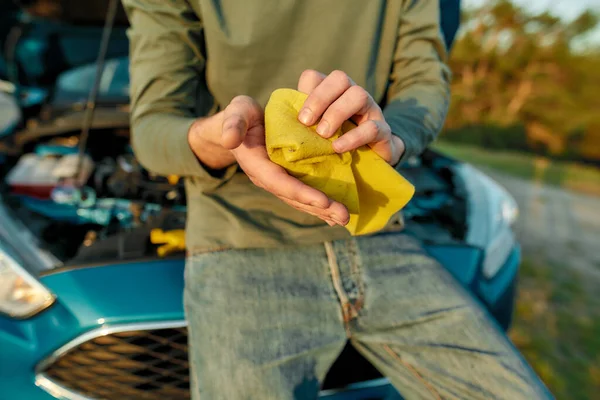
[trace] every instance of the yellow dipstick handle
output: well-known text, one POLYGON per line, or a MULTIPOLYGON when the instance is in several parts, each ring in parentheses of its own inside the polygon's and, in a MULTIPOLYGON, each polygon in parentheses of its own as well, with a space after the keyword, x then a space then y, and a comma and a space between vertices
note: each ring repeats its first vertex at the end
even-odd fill
POLYGON ((156 249, 159 257, 164 257, 174 252, 185 250, 185 231, 181 229, 177 230, 164 231, 161 229, 152 229, 150 235, 150 241, 154 244, 164 244, 156 249))

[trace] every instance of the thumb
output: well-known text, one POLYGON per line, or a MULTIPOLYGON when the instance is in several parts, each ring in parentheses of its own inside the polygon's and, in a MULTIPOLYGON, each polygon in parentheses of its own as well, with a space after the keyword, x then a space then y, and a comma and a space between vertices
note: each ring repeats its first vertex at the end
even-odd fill
POLYGON ((230 103, 224 111, 222 128, 221 143, 224 148, 229 149, 235 149, 243 142, 247 131, 256 125, 263 123, 264 115, 261 107, 253 98, 246 96, 236 96, 230 103))

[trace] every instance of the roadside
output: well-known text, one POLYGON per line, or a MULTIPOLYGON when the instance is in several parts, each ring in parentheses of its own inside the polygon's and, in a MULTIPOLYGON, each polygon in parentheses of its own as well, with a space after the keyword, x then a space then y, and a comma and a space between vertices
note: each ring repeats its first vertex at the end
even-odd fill
POLYGON ((514 229, 523 247, 524 261, 521 270, 515 318, 510 337, 558 399, 586 400, 597 397, 600 390, 600 250, 600 197, 580 193, 600 193, 600 171, 574 164, 553 165, 539 158, 511 153, 498 153, 461 145, 442 143, 437 148, 454 157, 476 165, 505 187, 515 197, 521 213, 514 229))
POLYGON ((589 196, 541 184, 537 181, 527 181, 505 175, 489 168, 482 167, 484 171, 501 184, 514 196, 519 206, 520 214, 515 229, 526 255, 543 262, 550 262, 567 266, 576 269, 588 278, 594 278, 590 283, 600 284, 600 237, 600 197, 589 196))
POLYGON ((598 295, 598 280, 595 291, 589 290, 590 286, 584 275, 564 264, 551 263, 536 259, 530 254, 521 267, 518 295, 513 325, 509 333, 512 340, 549 388, 557 399, 586 400, 597 398, 600 391, 600 299, 598 295))
POLYGON ((600 197, 593 197, 541 184, 539 180, 527 181, 502 174, 488 168, 483 169, 512 193, 520 207, 520 216, 515 229, 522 246, 525 260, 521 270, 515 320, 510 336, 513 341, 551 389, 558 399, 589 400, 600 393, 600 250, 600 197))
POLYGON ((539 183, 571 190, 580 193, 600 196, 600 169, 582 164, 567 162, 552 162, 544 158, 525 153, 490 151, 478 147, 441 141, 437 141, 434 147, 455 158, 467 161, 476 165, 487 167, 500 171, 508 175, 530 181, 535 180, 539 183))

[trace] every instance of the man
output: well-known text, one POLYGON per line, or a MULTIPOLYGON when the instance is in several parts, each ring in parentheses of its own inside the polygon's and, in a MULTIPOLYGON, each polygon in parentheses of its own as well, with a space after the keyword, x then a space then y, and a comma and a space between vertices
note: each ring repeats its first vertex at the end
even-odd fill
POLYGON ((398 218, 390 223, 384 234, 352 239, 342 226, 349 221, 347 208, 294 178, 269 160, 265 147, 263 109, 273 89, 290 86, 309 95, 297 118, 306 125, 318 124, 317 132, 327 138, 348 118, 359 126, 332 143, 336 152, 346 152, 367 144, 392 166, 423 150, 442 127, 449 100, 445 47, 440 33, 438 0, 367 1, 361 0, 122 0, 131 21, 132 142, 140 163, 156 173, 185 175, 188 210, 185 305, 189 325, 193 399, 294 399, 316 398, 320 382, 348 339, 408 398, 485 398, 532 399, 544 397, 542 386, 482 310, 422 248, 416 240, 402 233, 398 218))

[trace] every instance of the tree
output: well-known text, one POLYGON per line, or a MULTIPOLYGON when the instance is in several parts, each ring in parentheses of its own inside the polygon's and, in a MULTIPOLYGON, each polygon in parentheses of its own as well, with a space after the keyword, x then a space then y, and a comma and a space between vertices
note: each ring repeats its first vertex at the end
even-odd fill
POLYGON ((597 92, 600 82, 600 52, 591 48, 586 53, 573 51, 573 43, 592 29, 598 24, 598 15, 587 10, 570 23, 548 13, 532 14, 508 0, 499 0, 463 13, 463 28, 456 41, 450 63, 454 76, 452 87, 453 100, 447 121, 447 134, 449 138, 459 138, 488 146, 509 147, 542 153, 557 157, 590 158, 600 161, 597 152, 592 152, 589 143, 597 134, 600 118, 600 97, 597 92), (466 128, 474 137, 464 134, 466 128))

